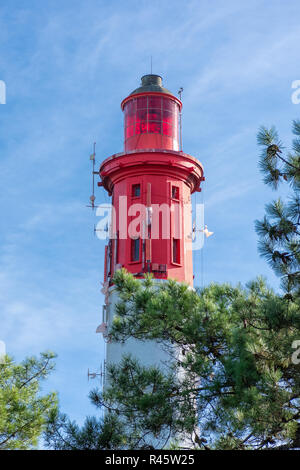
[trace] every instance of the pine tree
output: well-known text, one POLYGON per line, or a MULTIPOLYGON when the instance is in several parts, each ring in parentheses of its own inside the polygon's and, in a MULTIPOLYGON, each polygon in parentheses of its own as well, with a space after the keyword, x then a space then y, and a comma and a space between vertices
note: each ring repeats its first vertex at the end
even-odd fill
MULTIPOLYGON (((197 449, 257 449, 283 446, 294 448, 300 445, 299 419, 300 415, 300 367, 292 362, 292 343, 299 338, 300 319, 299 314, 299 303, 276 294, 260 279, 248 284, 246 288, 213 284, 199 291, 190 290, 188 286, 171 281, 158 285, 148 275, 143 284, 126 271, 118 271, 114 280, 120 299, 117 309, 117 316, 110 334, 110 341, 125 341, 131 337, 143 340, 156 340, 170 352, 170 365, 168 374, 155 367, 146 368, 132 357, 124 357, 122 363, 108 367, 110 384, 103 394, 95 389, 90 395, 96 407, 108 409, 107 419, 115 420, 110 427, 115 444, 121 448, 144 449, 149 447, 147 436, 152 435, 157 439, 155 447, 163 448, 166 443, 180 446, 183 440, 197 449), (182 353, 177 363, 171 360, 174 348, 182 353), (179 376, 177 372, 180 367, 185 372, 179 376), (120 438, 117 443, 118 430, 120 438)), ((81 429, 77 427, 69 428, 71 421, 66 421, 62 427, 57 426, 55 436, 49 432, 47 438, 48 445, 56 448, 112 448, 109 440, 102 439, 100 426, 94 422, 89 428, 89 422, 81 429), (70 447, 65 442, 71 439, 70 447), (64 440, 58 437, 61 432, 64 440)))
MULTIPOLYGON (((124 430, 124 423, 118 417, 117 413, 110 413, 103 418, 87 417, 83 426, 81 427, 76 424, 76 422, 72 421, 64 414, 59 412, 56 408, 50 413, 48 420, 46 430, 44 434, 44 439, 45 445, 55 450, 113 450, 122 448, 127 444, 129 437, 124 430)), ((97 407, 97 398, 95 403, 97 407)))
POLYGON ((299 296, 300 276, 300 247, 299 243, 300 229, 300 121, 293 121, 293 127, 294 139, 292 145, 292 152, 285 154, 285 150, 278 137, 278 133, 273 126, 270 130, 262 126, 258 134, 258 144, 263 148, 260 160, 260 166, 266 184, 277 190, 282 182, 288 185, 291 192, 289 199, 285 201, 279 198, 266 206, 266 215, 262 221, 256 221, 256 230, 260 238, 259 251, 266 259, 277 275, 281 277, 281 285, 287 297, 299 296))
POLYGON ((40 397, 40 383, 49 373, 53 368, 53 361, 54 355, 51 353, 42 353, 40 359, 33 357, 25 359, 21 364, 15 364, 12 358, 6 356, 0 364, 0 450, 17 449, 30 449, 36 447, 38 443, 38 439, 44 430, 45 424, 51 411, 55 409, 57 405, 56 396, 52 393, 40 397))

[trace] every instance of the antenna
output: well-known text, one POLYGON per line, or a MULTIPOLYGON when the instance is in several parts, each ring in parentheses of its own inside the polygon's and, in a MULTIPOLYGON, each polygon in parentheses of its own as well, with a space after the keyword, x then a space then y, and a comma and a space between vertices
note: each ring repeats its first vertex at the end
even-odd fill
POLYGON ((96 235, 96 232, 104 232, 108 233, 108 224, 107 222, 104 229, 97 229, 95 223, 94 226, 94 235, 96 235))
POLYGON ((96 378, 96 376, 101 375, 97 373, 93 373, 89 371, 89 368, 88 370, 88 375, 87 373, 88 379, 88 380, 96 378))
POLYGON ((95 191, 95 177, 94 179, 95 174, 99 174, 96 172, 95 171, 95 162, 96 150, 95 152, 96 146, 96 142, 94 142, 93 147, 93 154, 90 155, 90 159, 92 162, 92 195, 90 196, 90 200, 91 204, 89 205, 87 205, 87 207, 91 207, 93 211, 96 206, 95 205, 95 200, 96 198, 94 193, 95 191))
POLYGON ((214 232, 210 232, 208 229, 207 225, 204 226, 204 229, 197 229, 196 225, 196 221, 193 221, 192 232, 193 233, 199 232, 203 232, 206 237, 207 238, 214 234, 214 232))
MULTIPOLYGON (((182 113, 180 109, 179 119, 180 135, 180 151, 182 151, 182 113)), ((182 97, 183 87, 180 87, 178 93, 180 101, 182 101, 182 97)))
POLYGON ((104 384, 106 372, 106 362, 104 359, 104 363, 100 365, 100 372, 90 372, 88 368, 88 372, 87 374, 88 378, 88 382, 90 379, 92 380, 98 377, 100 378, 100 382, 101 386, 104 384))

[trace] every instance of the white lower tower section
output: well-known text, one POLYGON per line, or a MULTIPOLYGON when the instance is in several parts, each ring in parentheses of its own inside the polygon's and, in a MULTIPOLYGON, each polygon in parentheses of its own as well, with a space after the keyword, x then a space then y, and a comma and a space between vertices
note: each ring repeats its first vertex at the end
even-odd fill
MULTIPOLYGON (((152 340, 143 341, 132 338, 130 338, 124 343, 106 341, 106 356, 105 360, 106 364, 106 371, 108 365, 113 363, 117 364, 121 362, 123 355, 130 355, 138 360, 141 365, 146 367, 155 366, 159 368, 164 372, 168 373, 172 358, 170 354, 171 347, 169 351, 163 349, 162 344, 152 340)), ((109 331, 112 325, 116 309, 116 305, 119 301, 118 294, 114 286, 112 286, 107 289, 106 296, 106 316, 107 330, 106 334, 109 334, 109 331)), ((166 436, 160 436, 159 440, 154 438, 152 435, 147 438, 147 443, 159 449, 162 442, 166 446, 171 443, 166 436)), ((104 391, 109 384, 108 374, 105 374, 104 391)), ((160 280, 156 279, 155 283, 166 282, 165 280, 160 280)), ((174 352, 174 360, 175 358, 175 350, 174 352)), ((179 370, 177 375, 180 375, 179 370)))
MULTIPOLYGON (((140 341, 130 337, 125 343, 107 342, 106 351, 106 363, 118 363, 121 361, 123 354, 130 354, 140 361, 143 366, 157 366, 162 369, 166 367, 165 364, 170 362, 170 356, 167 352, 163 350, 161 345, 153 340, 149 341, 140 341)), ((109 291, 109 299, 107 307, 107 325, 108 333, 112 325, 115 314, 115 307, 118 300, 118 296, 114 287, 111 287, 109 291)))

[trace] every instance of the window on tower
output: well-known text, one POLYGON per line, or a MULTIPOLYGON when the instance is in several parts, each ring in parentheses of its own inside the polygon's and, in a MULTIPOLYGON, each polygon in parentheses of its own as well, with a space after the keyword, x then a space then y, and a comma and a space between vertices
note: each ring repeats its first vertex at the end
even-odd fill
POLYGON ((131 261, 136 262, 134 261, 139 261, 140 257, 140 239, 138 238, 131 240, 131 261))
POLYGON ((140 197, 141 193, 140 186, 140 184, 134 184, 132 187, 132 197, 140 197))
POLYGON ((172 254, 173 256, 173 263, 179 264, 180 262, 180 244, 179 246, 180 240, 178 239, 173 238, 172 254))
POLYGON ((179 198, 179 187, 175 186, 172 186, 172 198, 178 200, 179 198))

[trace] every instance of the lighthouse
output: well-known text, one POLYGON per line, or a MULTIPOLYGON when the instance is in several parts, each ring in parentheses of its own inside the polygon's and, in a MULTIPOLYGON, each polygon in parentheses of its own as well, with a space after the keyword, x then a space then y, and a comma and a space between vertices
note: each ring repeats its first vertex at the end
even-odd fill
MULTIPOLYGON (((140 87, 131 92, 121 103, 121 108, 124 115, 124 150, 107 158, 102 162, 99 172, 101 181, 97 184, 103 187, 112 198, 112 213, 109 242, 105 248, 105 258, 103 291, 105 298, 103 322, 99 330, 107 337, 115 315, 115 306, 118 300, 113 283, 114 273, 119 269, 124 268, 142 282, 145 273, 152 273, 156 283, 164 282, 168 279, 173 279, 193 286, 192 231, 191 194, 200 190, 201 183, 204 179, 202 165, 196 158, 183 152, 181 144, 181 117, 182 101, 163 86, 162 76, 150 74, 142 77, 140 87)), ((106 341, 106 364, 119 363, 123 354, 130 354, 135 357, 145 366, 153 365, 162 366, 168 358, 159 344, 154 341, 142 342, 132 338, 123 344, 106 341)))

